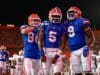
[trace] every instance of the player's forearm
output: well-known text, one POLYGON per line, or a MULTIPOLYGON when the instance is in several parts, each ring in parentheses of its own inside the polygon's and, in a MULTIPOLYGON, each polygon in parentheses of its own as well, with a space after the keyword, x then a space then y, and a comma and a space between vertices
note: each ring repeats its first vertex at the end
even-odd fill
POLYGON ((39 34, 38 45, 40 50, 44 49, 43 48, 43 46, 44 34, 41 30, 39 34))
POLYGON ((61 44, 60 50, 64 50, 65 48, 65 44, 67 44, 63 42, 63 44, 61 44))
POLYGON ((40 32, 38 41, 39 51, 40 49, 40 54, 43 58, 45 54, 44 55, 43 44, 43 39, 44 41, 42 33, 40 32))
POLYGON ((44 49, 43 48, 43 44, 42 41, 39 41, 38 44, 40 50, 44 49))
POLYGON ((93 45, 95 41, 95 39, 93 31, 90 29, 89 28, 86 32, 86 33, 88 37, 88 44, 87 42, 88 46, 93 46, 93 45))
POLYGON ((61 42, 61 46, 60 49, 63 50, 65 49, 66 43, 66 36, 67 35, 63 34, 61 42))
POLYGON ((23 34, 27 34, 27 33, 32 31, 34 28, 35 27, 28 27, 24 29, 20 32, 23 34))

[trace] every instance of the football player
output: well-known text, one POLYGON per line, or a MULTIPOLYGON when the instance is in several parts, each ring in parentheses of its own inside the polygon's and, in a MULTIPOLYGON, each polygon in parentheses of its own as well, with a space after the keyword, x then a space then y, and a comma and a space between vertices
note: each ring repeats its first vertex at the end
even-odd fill
POLYGON ((15 75, 16 73, 16 67, 15 69, 16 64, 16 60, 15 59, 18 55, 17 54, 13 54, 13 56, 11 57, 9 57, 10 65, 10 75, 15 75))
POLYGON ((24 51, 20 50, 18 55, 15 57, 16 65, 16 75, 23 75, 24 74, 23 71, 23 52, 24 51))
POLYGON ((95 54, 94 53, 91 49, 91 72, 95 75, 96 73, 96 59, 97 55, 95 54))
POLYGON ((2 45, 0 49, 1 49, 0 56, 0 64, 2 67, 2 71, 3 75, 6 75, 8 71, 7 66, 8 61, 9 57, 9 54, 7 50, 6 52, 6 46, 4 45, 2 45))
POLYGON ((32 14, 28 17, 28 25, 22 25, 20 29, 21 29, 22 38, 24 43, 24 66, 26 74, 27 75, 38 75, 39 68, 40 64, 40 55, 39 51, 40 53, 38 46, 38 42, 37 44, 38 40, 38 34, 39 32, 38 27, 41 22, 41 20, 38 14, 34 13, 32 14))
POLYGON ((46 68, 45 75, 52 75, 52 70, 51 72, 52 68, 51 70, 52 67, 52 63, 54 65, 54 69, 53 67, 54 71, 53 69, 55 75, 61 75, 62 65, 62 60, 58 57, 61 57, 58 55, 62 54, 62 50, 64 49, 65 42, 64 40, 65 36, 65 32, 64 34, 65 30, 64 26, 61 22, 62 18, 62 13, 60 8, 58 7, 56 7, 52 8, 49 12, 49 16, 48 14, 49 21, 43 21, 41 24, 42 28, 39 35, 39 47, 42 51, 44 46, 45 52, 45 54, 46 58, 44 56, 44 59, 46 59, 46 68))
POLYGON ((66 34, 68 38, 66 39, 68 39, 68 43, 71 51, 71 59, 70 64, 72 65, 72 69, 75 73, 75 75, 82 75, 83 70, 86 74, 87 75, 87 74, 89 75, 90 70, 91 72, 90 67, 90 63, 89 48, 91 46, 93 46, 95 39, 91 28, 90 27, 90 21, 85 18, 82 18, 82 14, 81 10, 77 7, 75 6, 73 6, 69 8, 67 12, 67 19, 68 19, 65 24, 66 24, 66 32, 67 32, 66 34), (88 43, 86 40, 86 35, 88 38, 88 43))
POLYGON ((99 75, 100 75, 100 51, 99 51, 97 56, 96 57, 96 65, 97 63, 96 74, 99 75))
POLYGON ((3 66, 2 63, 3 65, 3 60, 2 56, 3 52, 1 48, 1 45, 0 47, 0 74, 2 74, 2 70, 3 66))

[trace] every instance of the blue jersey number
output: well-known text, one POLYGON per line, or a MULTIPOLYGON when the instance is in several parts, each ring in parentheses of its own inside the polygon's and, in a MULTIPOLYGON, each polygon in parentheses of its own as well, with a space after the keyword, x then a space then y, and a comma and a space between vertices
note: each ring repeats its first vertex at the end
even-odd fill
POLYGON ((54 42, 56 42, 56 38, 57 32, 51 31, 49 33, 49 41, 53 43, 54 42))
POLYGON ((29 32, 28 35, 28 42, 33 43, 31 42, 36 42, 37 44, 37 39, 38 37, 34 35, 34 33, 33 32, 29 32))
POLYGON ((70 26, 68 27, 68 31, 69 35, 68 33, 69 37, 74 37, 75 35, 74 26, 70 26))

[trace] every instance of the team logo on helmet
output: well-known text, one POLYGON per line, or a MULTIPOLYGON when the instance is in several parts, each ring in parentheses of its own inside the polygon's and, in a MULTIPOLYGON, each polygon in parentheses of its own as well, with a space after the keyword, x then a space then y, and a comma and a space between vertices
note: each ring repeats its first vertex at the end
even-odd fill
POLYGON ((38 14, 31 14, 28 18, 28 24, 34 26, 38 27, 36 26, 40 25, 41 21, 41 20, 38 14))
POLYGON ((60 8, 59 7, 56 7, 52 8, 49 12, 49 20, 54 23, 60 23, 62 18, 62 13, 60 8))

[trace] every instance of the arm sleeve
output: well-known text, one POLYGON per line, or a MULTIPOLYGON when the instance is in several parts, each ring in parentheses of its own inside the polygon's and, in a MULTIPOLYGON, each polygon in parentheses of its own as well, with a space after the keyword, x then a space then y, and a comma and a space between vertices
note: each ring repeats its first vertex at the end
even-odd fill
POLYGON ((22 25, 20 28, 20 30, 24 29, 28 27, 28 25, 22 25))
POLYGON ((65 33, 66 32, 66 28, 64 23, 62 23, 61 28, 62 28, 62 32, 60 33, 65 33))
POLYGON ((43 31, 45 31, 45 29, 49 24, 49 22, 47 21, 43 21, 40 26, 43 31))

